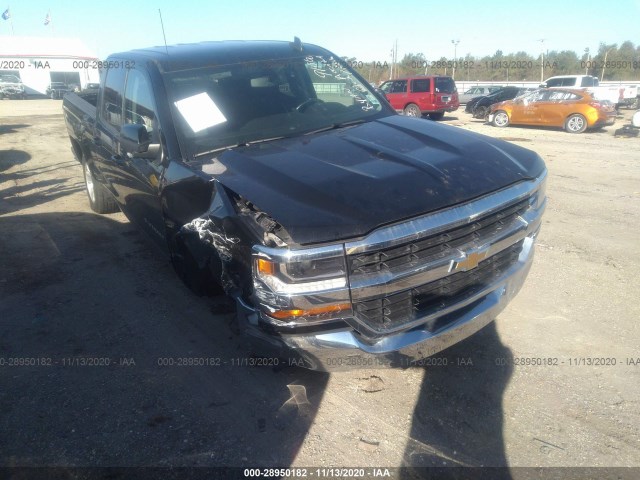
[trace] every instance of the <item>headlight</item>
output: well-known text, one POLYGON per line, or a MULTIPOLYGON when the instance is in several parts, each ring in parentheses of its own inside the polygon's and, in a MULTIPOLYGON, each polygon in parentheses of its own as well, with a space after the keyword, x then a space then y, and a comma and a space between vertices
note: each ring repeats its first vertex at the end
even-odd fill
POLYGON ((546 169, 542 176, 543 177, 538 188, 531 198, 530 203, 535 209, 539 209, 543 204, 546 198, 546 188, 548 175, 546 169))
POLYGON ((262 309, 269 316, 278 319, 318 317, 316 316, 333 317, 351 310, 347 278, 346 259, 343 245, 294 250, 253 246, 253 270, 255 293, 262 309))

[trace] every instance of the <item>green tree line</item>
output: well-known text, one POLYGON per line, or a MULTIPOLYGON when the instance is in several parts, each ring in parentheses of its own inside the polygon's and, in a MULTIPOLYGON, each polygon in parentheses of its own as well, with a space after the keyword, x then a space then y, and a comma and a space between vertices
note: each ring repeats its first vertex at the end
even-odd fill
POLYGON ((342 57, 372 84, 393 78, 421 74, 455 76, 456 81, 474 81, 493 82, 516 81, 539 81, 552 76, 570 74, 584 74, 596 76, 603 81, 619 81, 640 80, 640 45, 636 46, 630 41, 626 41, 619 45, 600 43, 597 53, 586 50, 580 54, 569 50, 553 50, 545 52, 544 55, 533 56, 525 52, 508 53, 498 50, 491 56, 478 57, 468 54, 455 60, 449 58, 431 59, 424 53, 407 53, 395 66, 388 60, 360 61, 354 58, 342 57))

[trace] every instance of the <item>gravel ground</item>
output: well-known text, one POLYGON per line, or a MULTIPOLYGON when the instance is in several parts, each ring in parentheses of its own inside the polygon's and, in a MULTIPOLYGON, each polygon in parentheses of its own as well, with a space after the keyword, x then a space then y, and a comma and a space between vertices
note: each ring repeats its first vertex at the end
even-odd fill
MULTIPOLYGON (((640 246, 632 226, 640 222, 640 138, 615 138, 614 128, 572 136, 559 130, 516 127, 496 129, 460 111, 445 117, 445 123, 511 141, 541 153, 549 168, 548 205, 531 275, 518 297, 488 328, 433 358, 431 365, 403 370, 363 370, 329 375, 295 368, 255 368, 236 366, 247 355, 218 301, 192 295, 174 274, 169 263, 122 214, 100 216, 89 211, 80 167, 72 156, 59 100, 10 101, 0 103, 0 466, 223 466, 376 467, 465 465, 477 466, 640 467, 640 357, 639 336, 640 246), (218 366, 162 366, 185 357, 207 359, 218 366)), ((629 110, 615 127, 629 121, 629 110)))

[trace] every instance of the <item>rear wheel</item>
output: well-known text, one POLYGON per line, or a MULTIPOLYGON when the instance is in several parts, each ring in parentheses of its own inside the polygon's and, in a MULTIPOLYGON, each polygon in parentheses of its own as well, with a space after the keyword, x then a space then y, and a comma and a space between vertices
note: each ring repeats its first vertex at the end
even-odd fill
POLYGON ((411 103, 404 108, 404 113, 406 116, 417 117, 421 117, 421 112, 419 108, 416 104, 411 103))
POLYGON ((436 112, 434 113, 429 113, 429 116, 431 120, 437 121, 442 120, 442 119, 444 116, 444 112, 436 112))
POLYGON ((565 130, 569 133, 581 133, 585 131, 587 127, 587 123, 586 119, 583 115, 577 114, 573 114, 568 117, 565 123, 565 130))
POLYGON ((499 110, 494 113, 492 124, 497 127, 507 127, 509 124, 509 119, 508 115, 505 111, 499 110))
POLYGON ((85 182, 85 186, 89 200, 90 206, 94 212, 102 214, 111 213, 116 213, 119 209, 117 203, 111 194, 106 189, 103 185, 95 181, 94 177, 88 162, 84 161, 83 164, 83 169, 85 182))

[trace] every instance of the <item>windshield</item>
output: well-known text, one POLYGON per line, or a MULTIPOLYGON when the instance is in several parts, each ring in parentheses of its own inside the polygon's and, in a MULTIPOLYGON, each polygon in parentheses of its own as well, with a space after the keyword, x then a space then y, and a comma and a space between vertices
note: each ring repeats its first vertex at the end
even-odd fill
POLYGON ((7 83, 21 83, 20 79, 13 75, 0 75, 0 82, 7 83))
POLYGON ((176 128, 190 156, 197 156, 213 150, 264 140, 298 135, 326 128, 337 128, 344 124, 372 119, 378 116, 392 114, 387 108, 382 106, 368 85, 358 80, 341 60, 319 55, 300 56, 291 58, 236 64, 168 73, 165 77, 176 128))

